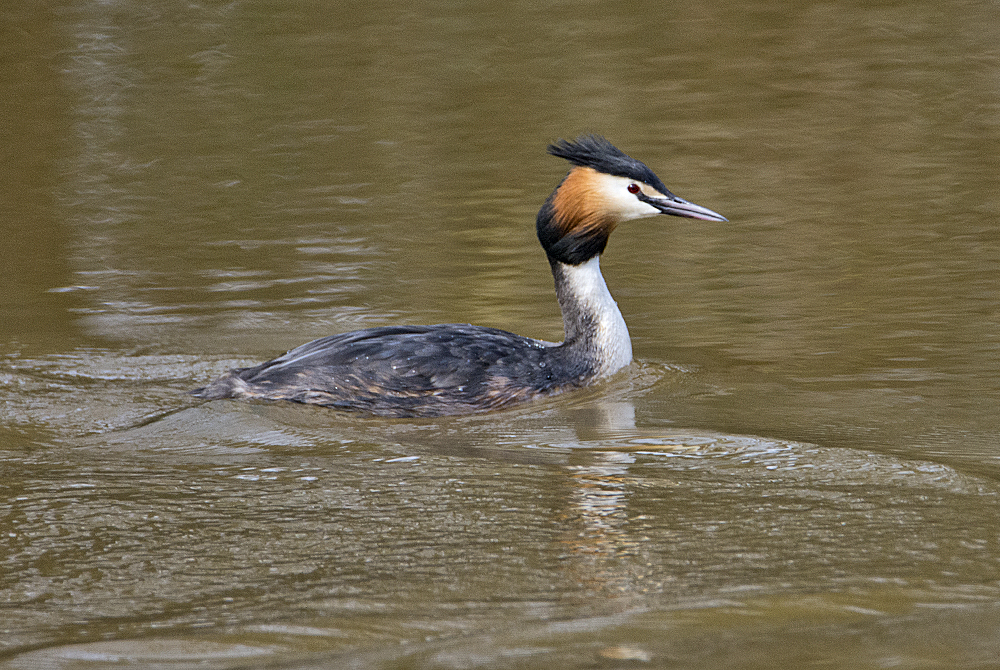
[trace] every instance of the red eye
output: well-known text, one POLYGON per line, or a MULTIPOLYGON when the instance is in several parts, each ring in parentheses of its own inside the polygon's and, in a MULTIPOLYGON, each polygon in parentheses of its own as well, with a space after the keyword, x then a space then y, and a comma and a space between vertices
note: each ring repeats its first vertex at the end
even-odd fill
POLYGON ((630 183, 627 188, 628 192, 632 194, 638 194, 641 190, 640 186, 634 183, 630 183))

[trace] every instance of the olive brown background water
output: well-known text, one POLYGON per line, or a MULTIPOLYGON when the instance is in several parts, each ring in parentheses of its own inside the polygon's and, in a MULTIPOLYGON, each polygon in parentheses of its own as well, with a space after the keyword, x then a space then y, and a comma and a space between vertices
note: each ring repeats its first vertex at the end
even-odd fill
POLYGON ((1000 8, 984 2, 506 3, 135 2, 91 0, 0 9, 0 259, 0 668, 197 667, 509 668, 576 667, 779 668, 994 667, 1000 657, 1000 236, 997 232, 1000 131, 1000 8), (548 267, 533 234, 534 213, 567 169, 544 146, 586 132, 599 132, 652 167, 676 194, 729 216, 729 224, 661 217, 629 223, 614 234, 601 265, 632 332, 636 361, 627 372, 584 392, 493 415, 421 421, 371 419, 307 407, 193 400, 184 393, 231 367, 266 359, 317 336, 387 323, 474 322, 551 340, 562 335, 548 267))

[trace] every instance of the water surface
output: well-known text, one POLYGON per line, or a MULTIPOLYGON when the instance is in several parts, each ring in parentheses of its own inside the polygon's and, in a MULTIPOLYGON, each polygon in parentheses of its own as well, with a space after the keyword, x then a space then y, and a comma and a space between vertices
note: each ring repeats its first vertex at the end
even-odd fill
POLYGON ((614 8, 598 3, 331 7, 311 2, 187 5, 80 2, 3 12, 4 156, 0 195, 6 281, 0 306, 0 667, 610 667, 947 667, 991 664, 997 656, 1000 348, 997 333, 998 30, 995 8, 981 4, 659 5, 614 8), (601 264, 632 332, 636 364, 593 389, 492 416, 390 422, 297 406, 195 401, 184 393, 231 367, 261 360, 316 337, 385 323, 474 322, 556 341, 562 333, 546 262, 534 236, 533 215, 567 167, 543 151, 548 141, 598 131, 653 168, 675 193, 727 215, 728 225, 667 218, 634 222, 617 231, 601 264))

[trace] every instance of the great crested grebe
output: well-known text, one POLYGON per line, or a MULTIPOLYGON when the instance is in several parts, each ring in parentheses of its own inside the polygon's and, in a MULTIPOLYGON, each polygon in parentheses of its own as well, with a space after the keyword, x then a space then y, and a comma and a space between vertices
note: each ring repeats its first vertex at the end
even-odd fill
POLYGON ((291 401, 391 417, 427 417, 485 412, 578 388, 622 370, 633 358, 627 326, 600 273, 599 259, 614 228, 624 221, 664 214, 711 221, 728 221, 724 216, 674 196, 645 164, 626 155, 601 136, 582 136, 573 141, 560 140, 548 147, 548 153, 567 160, 574 165, 542 206, 536 221, 538 239, 547 254, 564 323, 564 341, 558 344, 521 336, 493 328, 462 324, 379 327, 325 337, 309 342, 259 366, 232 370, 191 394, 205 399, 238 398, 291 401))

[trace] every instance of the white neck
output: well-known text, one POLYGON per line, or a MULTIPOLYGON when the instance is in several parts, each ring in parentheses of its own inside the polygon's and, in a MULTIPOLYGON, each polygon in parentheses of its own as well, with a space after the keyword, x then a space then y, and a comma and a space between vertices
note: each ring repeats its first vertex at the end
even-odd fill
POLYGON ((578 350, 593 363, 595 376, 607 376, 628 365, 632 359, 631 342, 627 327, 619 309, 608 289, 599 267, 599 255, 579 265, 570 265, 555 260, 551 261, 558 299, 564 320, 565 338, 564 346, 578 350))

